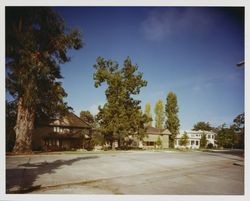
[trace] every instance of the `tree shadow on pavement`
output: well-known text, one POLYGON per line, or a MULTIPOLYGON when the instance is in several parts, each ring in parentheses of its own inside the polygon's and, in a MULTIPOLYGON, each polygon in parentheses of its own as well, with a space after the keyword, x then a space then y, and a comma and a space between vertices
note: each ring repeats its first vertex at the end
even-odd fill
POLYGON ((58 160, 51 162, 45 162, 47 161, 36 163, 26 163, 18 165, 18 167, 13 169, 7 169, 6 172, 6 193, 23 193, 31 191, 40 187, 42 185, 35 186, 33 185, 36 180, 38 176, 46 174, 51 174, 55 173, 58 168, 65 165, 69 166, 76 162, 83 160, 94 159, 99 157, 97 156, 89 156, 87 157, 78 157, 73 159, 67 160, 58 160))

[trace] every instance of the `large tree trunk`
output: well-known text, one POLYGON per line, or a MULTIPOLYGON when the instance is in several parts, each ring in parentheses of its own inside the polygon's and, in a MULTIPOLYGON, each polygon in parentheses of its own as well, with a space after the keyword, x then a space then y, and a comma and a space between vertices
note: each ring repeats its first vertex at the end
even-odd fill
POLYGON ((15 153, 28 153, 32 152, 32 132, 34 128, 35 112, 35 110, 30 108, 25 108, 23 104, 23 99, 19 97, 18 104, 17 119, 15 128, 16 136, 16 140, 15 145, 13 151, 15 153))

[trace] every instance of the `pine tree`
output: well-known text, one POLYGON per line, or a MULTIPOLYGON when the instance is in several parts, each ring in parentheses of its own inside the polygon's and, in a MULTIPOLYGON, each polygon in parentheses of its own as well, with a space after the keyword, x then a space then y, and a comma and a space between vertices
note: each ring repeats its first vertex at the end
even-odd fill
MULTIPOLYGON (((147 102, 145 106, 144 114, 149 118, 152 119, 151 106, 149 102, 147 102)), ((152 120, 145 125, 147 126, 152 126, 152 120)))
POLYGON ((175 93, 171 92, 169 92, 169 93, 167 96, 167 101, 165 109, 166 113, 167 121, 166 119, 165 128, 166 128, 170 131, 171 135, 170 136, 170 147, 173 148, 174 146, 176 136, 179 132, 180 123, 179 122, 178 114, 179 110, 177 102, 177 97, 175 93))
POLYGON ((155 127, 161 129, 163 128, 164 118, 165 118, 164 115, 165 117, 164 112, 164 105, 162 100, 158 100, 156 103, 154 110, 155 112, 155 127))
POLYGON ((80 33, 76 30, 72 30, 66 29, 62 18, 50 8, 46 7, 6 7, 6 65, 7 69, 6 84, 7 89, 17 102, 17 117, 15 129, 16 136, 16 140, 14 148, 14 152, 30 152, 31 148, 32 140, 31 136, 35 121, 40 118, 53 116, 59 112, 67 110, 68 106, 62 99, 67 95, 59 81, 62 77, 60 73, 60 64, 70 61, 70 57, 66 55, 68 49, 79 49, 82 45, 80 37, 80 33))

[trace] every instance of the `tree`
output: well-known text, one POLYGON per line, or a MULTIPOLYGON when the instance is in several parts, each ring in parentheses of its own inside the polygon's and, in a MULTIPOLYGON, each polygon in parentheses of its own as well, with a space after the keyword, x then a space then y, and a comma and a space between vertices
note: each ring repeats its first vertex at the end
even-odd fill
POLYGON ((149 118, 151 119, 151 121, 146 124, 146 126, 152 126, 152 118, 151 110, 151 106, 149 102, 147 102, 145 106, 144 114, 149 118))
POLYGON ((206 135, 203 131, 203 133, 200 140, 200 148, 205 148, 207 144, 207 140, 206 135))
POLYGON ((240 148, 244 148, 244 143, 245 145, 244 141, 245 127, 245 120, 244 116, 245 116, 243 112, 242 114, 240 114, 235 118, 233 122, 234 122, 233 127, 236 129, 234 129, 236 134, 237 142, 237 147, 240 148))
POLYGON ((189 136, 188 138, 187 132, 184 132, 184 134, 180 139, 180 145, 182 146, 186 146, 187 145, 189 141, 189 136))
POLYGON ((36 122, 42 118, 46 118, 60 114, 68 109, 67 103, 62 100, 67 94, 64 90, 60 81, 62 77, 60 71, 60 65, 67 62, 71 59, 67 54, 67 49, 78 49, 82 47, 80 33, 76 30, 70 30, 65 27, 63 19, 49 7, 6 7, 6 65, 7 69, 6 84, 7 89, 17 102, 17 118, 15 127, 16 139, 14 148, 14 152, 30 152, 32 141, 32 131, 36 122))
POLYGON ((158 136, 156 143, 156 144, 158 148, 162 148, 162 141, 160 137, 158 136))
POLYGON ((166 113, 167 120, 166 121, 165 126, 170 132, 171 133, 170 138, 170 147, 173 148, 174 148, 175 139, 177 134, 179 133, 179 129, 180 125, 178 115, 179 110, 177 101, 177 97, 175 93, 171 92, 169 92, 169 93, 167 96, 167 100, 165 109, 166 113))
POLYGON ((95 122, 94 116, 89 112, 91 111, 86 110, 88 111, 81 111, 80 114, 80 118, 84 121, 92 125, 93 126, 94 126, 95 122))
POLYGON ((158 128, 162 129, 163 128, 164 118, 165 118, 164 113, 164 105, 162 100, 158 100, 156 103, 154 110, 155 112, 155 127, 158 128))
MULTIPOLYGON (((92 130, 91 131, 89 130, 83 129, 82 131, 83 143, 83 147, 88 150, 92 150, 94 148, 96 140, 98 139, 93 139, 97 136, 94 135, 97 133, 92 130)), ((80 117, 82 120, 90 125, 91 125, 91 127, 95 129, 96 128, 94 116, 88 110, 86 111, 81 111, 80 113, 80 117)))
POLYGON ((207 131, 211 131, 213 129, 210 125, 209 122, 197 122, 193 127, 192 131, 193 130, 198 131, 198 130, 207 131))
POLYGON ((104 135, 107 141, 109 141, 111 145, 116 138, 118 141, 118 147, 121 148, 124 143, 124 139, 130 135, 133 135, 141 139, 145 135, 145 131, 144 124, 148 122, 149 120, 146 115, 142 114, 140 105, 140 101, 133 98, 134 96, 139 94, 141 88, 147 85, 146 81, 142 79, 142 73, 136 71, 138 70, 138 66, 132 64, 130 58, 128 58, 124 61, 123 68, 119 69, 117 63, 110 60, 105 60, 104 58, 98 57, 97 62, 94 66, 96 70, 94 74, 95 87, 99 87, 103 83, 107 83, 107 88, 105 92, 107 101, 102 108, 99 106, 99 112, 97 115, 97 120, 101 131, 104 135))
POLYGON ((217 135, 216 136, 216 140, 219 147, 226 148, 233 148, 233 147, 235 143, 235 136, 234 127, 232 126, 231 125, 228 129, 225 124, 222 124, 218 129, 217 135))
POLYGON ((13 148, 15 143, 15 138, 16 138, 15 134, 14 127, 16 123, 17 110, 17 106, 16 101, 8 102, 6 101, 6 135, 6 151, 11 152, 13 148))

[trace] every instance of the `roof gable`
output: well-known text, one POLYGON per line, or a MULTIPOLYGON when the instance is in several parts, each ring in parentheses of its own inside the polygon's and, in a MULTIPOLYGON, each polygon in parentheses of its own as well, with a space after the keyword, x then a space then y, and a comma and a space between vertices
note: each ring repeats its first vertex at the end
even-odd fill
POLYGON ((153 127, 148 127, 146 132, 147 134, 160 135, 170 135, 171 134, 169 130, 167 129, 161 129, 153 127))
POLYGON ((49 123, 49 125, 58 126, 70 127, 83 128, 91 128, 91 125, 83 120, 81 119, 73 113, 71 112, 68 113, 62 117, 58 119, 54 120, 53 121, 49 123))

